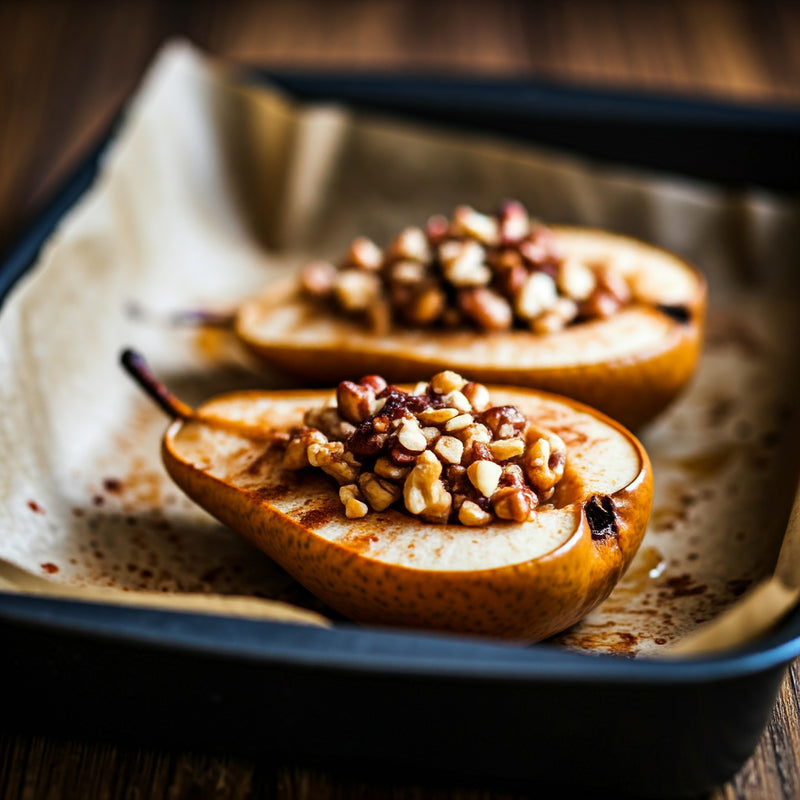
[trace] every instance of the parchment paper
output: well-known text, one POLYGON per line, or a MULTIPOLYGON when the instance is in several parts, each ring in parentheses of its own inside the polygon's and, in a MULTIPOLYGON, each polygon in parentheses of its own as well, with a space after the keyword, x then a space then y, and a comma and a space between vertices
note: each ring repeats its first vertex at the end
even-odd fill
MULTIPOLYGON (((336 257, 354 235, 367 234, 382 244, 403 227, 466 202, 488 211, 504 198, 517 197, 543 220, 606 227, 656 242, 699 263, 709 278, 713 303, 701 372, 684 398, 641 435, 653 459, 657 490, 651 527, 633 567, 607 602, 557 641, 571 647, 635 654, 659 654, 687 639, 703 623, 740 604, 743 594, 773 574, 797 486, 796 325, 800 208, 760 191, 730 194, 701 184, 597 165, 558 153, 382 120, 336 107, 295 107, 277 92, 250 86, 180 42, 164 48, 131 106, 95 184, 69 215, 0 311, 0 449, 0 589, 85 595, 114 602, 123 592, 167 605, 188 594, 212 595, 210 608, 229 614, 222 595, 267 598, 335 617, 267 558, 193 505, 171 484, 159 462, 159 443, 166 421, 117 366, 120 348, 132 344, 145 353, 159 377, 190 404, 231 388, 286 385, 286 380, 256 372, 225 331, 169 324, 172 312, 190 309, 223 310, 314 257, 336 257)), ((735 640, 754 635, 793 604, 799 585, 796 522, 780 563, 781 580, 767 584, 778 605, 757 598, 754 628, 734 618, 735 640)))

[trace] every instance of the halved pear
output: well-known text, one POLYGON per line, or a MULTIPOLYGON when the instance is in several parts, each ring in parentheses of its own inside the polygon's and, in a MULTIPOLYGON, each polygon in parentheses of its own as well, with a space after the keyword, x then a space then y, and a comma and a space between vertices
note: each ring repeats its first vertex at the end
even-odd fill
POLYGON ((694 267, 671 253, 625 236, 587 228, 553 227, 561 254, 591 263, 608 263, 629 280, 636 301, 609 318, 579 323, 553 333, 539 334, 524 330, 486 332, 395 327, 385 335, 375 335, 360 323, 306 300, 294 279, 269 287, 267 293, 243 303, 236 316, 235 330, 238 337, 261 361, 313 385, 332 385, 346 375, 380 373, 394 382, 422 380, 443 369, 453 369, 477 381, 540 388, 580 400, 635 428, 652 419, 674 399, 694 373, 700 353, 706 305, 706 282, 694 267))
POLYGON ((215 397, 194 411, 174 402, 162 388, 153 397, 177 418, 166 431, 162 446, 163 461, 171 477, 187 495, 229 527, 245 536, 324 602, 353 621, 505 637, 526 642, 547 638, 578 621, 608 594, 629 565, 643 537, 652 502, 651 462, 638 440, 618 423, 575 401, 527 389, 489 387, 494 405, 515 405, 529 417, 562 437, 568 447, 565 474, 549 504, 523 525, 499 521, 482 528, 427 523, 394 508, 358 519, 346 519, 335 481, 320 472, 285 470, 281 465, 283 446, 279 434, 302 424, 304 412, 336 397, 333 391, 241 392, 215 397))

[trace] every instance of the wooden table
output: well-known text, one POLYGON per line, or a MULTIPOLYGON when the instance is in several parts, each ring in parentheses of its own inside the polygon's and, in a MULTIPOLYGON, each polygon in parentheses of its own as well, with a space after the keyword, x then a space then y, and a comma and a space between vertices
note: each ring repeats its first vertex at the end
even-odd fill
MULTIPOLYGON (((156 0, 104 2, 7 2, 0 7, 0 249, 6 245, 108 123, 124 98, 132 91, 158 46, 168 36, 181 35, 222 57, 274 67, 338 68, 536 77, 584 85, 623 87, 771 104, 800 106, 800 6, 788 0, 739 1, 707 0, 548 3, 369 0, 169 3, 156 0)), ((0 797, 12 800, 45 797, 76 798, 101 797, 269 797, 516 798, 525 796, 513 791, 418 786, 391 775, 379 781, 286 763, 255 763, 221 753, 213 756, 39 736, 0 734, 0 797)), ((756 752, 731 783, 714 792, 712 798, 795 798, 800 796, 800 668, 796 662, 784 682, 768 728, 756 752)))

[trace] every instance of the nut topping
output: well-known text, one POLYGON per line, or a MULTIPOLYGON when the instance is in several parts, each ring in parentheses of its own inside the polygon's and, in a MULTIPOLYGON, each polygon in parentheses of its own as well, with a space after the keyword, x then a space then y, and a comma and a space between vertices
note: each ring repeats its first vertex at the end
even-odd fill
POLYGON ((563 441, 555 434, 532 423, 514 406, 491 406, 489 391, 481 384, 469 382, 453 371, 442 371, 407 393, 377 375, 367 376, 356 382, 342 381, 336 389, 337 405, 308 410, 304 416, 305 425, 287 436, 282 465, 287 469, 320 468, 340 484, 339 495, 346 516, 353 519, 401 505, 409 513, 431 523, 458 523, 475 528, 497 520, 524 523, 540 503, 549 499, 564 471, 567 451, 563 441))
POLYGON ((396 325, 424 328, 472 327, 482 331, 506 331, 517 327, 542 335, 554 334, 567 326, 615 314, 637 297, 627 282, 637 274, 629 265, 613 262, 591 263, 574 256, 562 256, 558 249, 558 234, 531 219, 525 207, 517 201, 506 201, 495 215, 487 215, 467 206, 457 206, 451 218, 432 216, 424 227, 405 227, 384 250, 366 237, 356 238, 336 266, 326 261, 314 261, 301 272, 300 287, 307 297, 317 302, 333 303, 341 312, 362 319, 376 336, 384 336, 396 325))

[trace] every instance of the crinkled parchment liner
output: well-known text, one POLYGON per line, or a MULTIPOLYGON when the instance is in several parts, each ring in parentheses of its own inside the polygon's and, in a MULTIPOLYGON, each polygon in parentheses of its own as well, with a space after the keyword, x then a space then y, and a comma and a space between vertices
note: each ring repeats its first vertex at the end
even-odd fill
MULTIPOLYGON (((709 277, 713 301, 703 365, 689 392, 642 436, 655 464, 656 486, 653 520, 637 560, 612 596, 583 622, 557 639, 567 646, 632 654, 661 653, 740 600, 755 583, 772 575, 797 485, 795 332, 798 207, 757 192, 730 195, 707 186, 607 168, 542 150, 388 122, 334 107, 295 108, 277 93, 243 85, 183 44, 164 49, 131 107, 94 186, 65 219, 32 270, 9 297, 0 315, 0 443, 4 466, 0 474, 0 588, 169 605, 196 602, 224 613, 294 614, 293 609, 329 612, 266 557, 194 506, 170 483, 159 462, 159 439, 166 422, 116 365, 121 346, 132 344, 146 353, 156 372, 177 393, 191 403, 222 390, 280 383, 254 372, 224 331, 174 326, 170 312, 195 308, 223 310, 314 256, 335 257, 352 237, 363 232, 382 243, 401 228, 465 202, 487 210, 506 197, 520 198, 543 220, 607 227, 657 242, 699 263, 709 277), (277 599, 283 607, 237 597, 277 599)), ((774 622, 773 595, 783 607, 794 601, 798 573, 795 534, 781 563, 786 591, 773 581, 755 597, 755 620, 774 622)), ((734 617, 735 638, 755 632, 734 617)))

